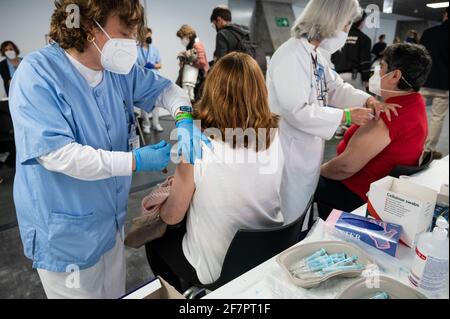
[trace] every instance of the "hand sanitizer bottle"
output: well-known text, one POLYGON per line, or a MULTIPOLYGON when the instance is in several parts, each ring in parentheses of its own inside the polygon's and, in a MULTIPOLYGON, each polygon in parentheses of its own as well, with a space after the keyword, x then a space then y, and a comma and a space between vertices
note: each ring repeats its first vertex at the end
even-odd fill
POLYGON ((426 233, 420 236, 416 249, 416 254, 409 277, 410 283, 421 290, 431 297, 436 297, 440 295, 446 287, 448 282, 449 266, 449 245, 448 232, 449 224, 445 218, 439 217, 436 223, 436 227, 432 233, 426 233))

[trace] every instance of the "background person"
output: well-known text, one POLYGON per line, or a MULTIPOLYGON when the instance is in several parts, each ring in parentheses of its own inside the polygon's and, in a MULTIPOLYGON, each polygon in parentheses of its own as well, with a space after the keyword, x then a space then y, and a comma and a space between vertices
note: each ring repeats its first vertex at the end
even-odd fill
POLYGON ((335 67, 336 72, 338 73, 345 82, 349 83, 354 87, 361 90, 368 90, 368 82, 371 74, 371 41, 369 37, 360 30, 364 27, 365 20, 367 16, 363 12, 363 17, 359 20, 352 24, 345 46, 340 50, 333 54, 331 60, 335 67))
POLYGON ((407 43, 415 44, 419 44, 420 42, 420 38, 419 33, 415 30, 410 30, 410 32, 409 30, 406 38, 405 41, 407 43))
POLYGON ((373 61, 374 63, 377 59, 378 60, 382 59, 384 52, 387 47, 387 43, 385 42, 386 36, 386 35, 382 34, 384 35, 380 35, 379 40, 373 47, 372 51, 371 52, 375 57, 373 61))
POLYGON ((244 38, 250 38, 250 33, 248 28, 232 23, 232 13, 228 8, 220 6, 214 9, 210 18, 213 28, 217 31, 216 42, 216 48, 214 54, 214 60, 216 61, 227 54, 231 52, 237 51, 239 42, 244 38))
POLYGON ((430 75, 421 92, 427 98, 432 98, 432 116, 430 120, 430 130, 426 146, 426 152, 433 152, 434 159, 439 159, 443 157, 442 153, 437 152, 437 147, 442 131, 445 119, 448 113, 449 103, 449 75, 447 71, 449 68, 449 40, 448 42, 449 34, 448 7, 444 15, 444 19, 442 24, 425 31, 421 40, 421 44, 425 46, 429 51, 433 60, 433 65, 430 75))
MULTIPOLYGON (((345 82, 350 84, 356 89, 368 91, 368 83, 371 71, 371 41, 369 37, 360 30, 363 28, 367 16, 365 12, 363 12, 363 16, 359 20, 352 24, 345 46, 331 56, 331 60, 335 67, 335 70, 345 82)), ((347 127, 343 126, 337 130, 335 137, 338 139, 342 139, 347 127)))
MULTIPOLYGON (((152 29, 146 27, 146 33, 144 39, 141 40, 141 45, 138 50, 138 64, 148 69, 153 70, 157 72, 162 68, 161 59, 160 53, 157 47, 154 46, 153 41, 152 33, 152 29)), ((159 112, 158 108, 154 108, 152 115, 152 124, 150 121, 150 114, 141 109, 141 116, 143 120, 143 129, 144 133, 149 134, 151 133, 151 127, 158 132, 163 132, 164 130, 160 123, 159 118, 159 112)))
POLYGON ((10 41, 6 41, 1 44, 0 49, 1 56, 6 58, 0 64, 0 75, 3 81, 4 91, 8 97, 11 80, 20 64, 22 60, 19 56, 20 54, 20 50, 14 42, 10 41))
POLYGON ((190 25, 184 25, 177 31, 177 36, 180 40, 183 47, 187 50, 179 54, 179 58, 181 59, 180 68, 181 66, 179 84, 183 88, 194 103, 200 95, 202 85, 209 70, 209 66, 205 48, 203 44, 197 36, 196 32, 190 25))

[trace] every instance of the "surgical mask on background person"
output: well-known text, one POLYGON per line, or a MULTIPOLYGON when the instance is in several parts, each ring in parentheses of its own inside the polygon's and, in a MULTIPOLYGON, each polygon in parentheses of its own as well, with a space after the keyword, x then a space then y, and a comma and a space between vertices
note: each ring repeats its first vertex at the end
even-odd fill
POLYGON ((136 40, 128 39, 112 39, 101 26, 98 22, 94 20, 99 27, 102 31, 109 39, 105 44, 102 50, 100 50, 96 43, 92 42, 97 49, 101 54, 101 63, 104 69, 113 73, 125 75, 130 73, 131 70, 136 63, 138 55, 137 46, 136 40))
POLYGON ((320 44, 320 48, 321 48, 331 53, 335 53, 336 52, 344 47, 348 38, 348 33, 344 32, 345 31, 340 31, 336 37, 332 38, 324 39, 320 44))
POLYGON ((9 51, 5 51, 5 55, 7 59, 12 60, 13 60, 17 58, 17 55, 15 51, 13 50, 7 50, 9 51))
POLYGON ((188 38, 182 38, 181 40, 181 44, 185 47, 187 47, 189 45, 190 41, 188 38))
MULTIPOLYGON (((379 66, 375 68, 375 72, 373 76, 370 78, 369 83, 369 91, 372 93, 378 95, 376 96, 381 96, 382 92, 395 93, 410 93, 408 92, 398 90, 394 91, 395 90, 388 90, 382 89, 381 84, 383 79, 389 75, 395 71, 393 71, 384 75, 385 76, 381 77, 381 66, 380 68, 379 66)), ((402 79, 412 88, 412 87, 406 80, 402 75, 402 79)))
POLYGON ((152 44, 152 37, 147 37, 146 40, 146 42, 148 45, 152 44))

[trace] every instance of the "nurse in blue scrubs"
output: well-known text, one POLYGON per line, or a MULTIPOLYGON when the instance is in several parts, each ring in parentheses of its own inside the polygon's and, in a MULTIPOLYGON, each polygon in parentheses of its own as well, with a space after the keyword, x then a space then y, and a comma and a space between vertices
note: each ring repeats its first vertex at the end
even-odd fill
MULTIPOLYGON (((155 72, 159 72, 162 68, 160 51, 153 43, 153 34, 151 28, 145 28, 146 33, 145 38, 141 40, 142 42, 138 49, 138 65, 154 71, 155 72)), ((144 134, 150 134, 152 128, 158 132, 163 132, 164 128, 160 125, 159 112, 158 108, 155 108, 152 113, 152 124, 150 121, 150 115, 142 110, 141 115, 143 121, 142 126, 144 134)))
POLYGON ((137 53, 136 35, 142 26, 144 12, 138 0, 90 0, 57 0, 51 22, 51 37, 54 43, 45 48, 26 57, 16 72, 10 88, 10 107, 14 124, 18 159, 14 190, 14 198, 25 254, 33 263, 33 268, 37 269, 48 298, 117 298, 125 293, 125 263, 123 233, 132 173, 139 172, 162 171, 169 163, 171 146, 164 141, 156 145, 140 148, 135 132, 133 106, 152 112, 152 106, 166 108, 177 120, 179 153, 192 163, 200 156, 200 141, 208 142, 193 124, 189 98, 169 80, 136 65, 137 53))

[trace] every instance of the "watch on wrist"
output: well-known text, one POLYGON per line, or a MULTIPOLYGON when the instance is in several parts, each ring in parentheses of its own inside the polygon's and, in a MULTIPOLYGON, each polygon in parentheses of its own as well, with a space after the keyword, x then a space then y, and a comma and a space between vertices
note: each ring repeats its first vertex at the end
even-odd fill
POLYGON ((193 113, 193 108, 190 106, 181 106, 179 109, 180 112, 185 113, 193 113))

